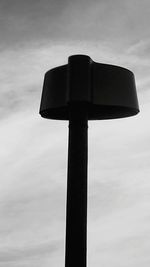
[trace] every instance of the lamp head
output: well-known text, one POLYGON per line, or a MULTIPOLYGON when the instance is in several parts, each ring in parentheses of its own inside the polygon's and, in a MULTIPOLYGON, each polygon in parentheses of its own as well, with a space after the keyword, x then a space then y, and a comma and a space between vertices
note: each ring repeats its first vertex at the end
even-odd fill
POLYGON ((89 56, 83 55, 74 55, 69 57, 68 64, 51 69, 45 75, 42 96, 40 109, 40 113, 42 117, 50 119, 69 120, 69 108, 71 103, 75 103, 78 109, 78 103, 86 103, 88 111, 88 120, 94 120, 111 119, 127 117, 135 115, 139 112, 139 108, 136 90, 134 75, 130 70, 117 66, 94 62, 89 56))

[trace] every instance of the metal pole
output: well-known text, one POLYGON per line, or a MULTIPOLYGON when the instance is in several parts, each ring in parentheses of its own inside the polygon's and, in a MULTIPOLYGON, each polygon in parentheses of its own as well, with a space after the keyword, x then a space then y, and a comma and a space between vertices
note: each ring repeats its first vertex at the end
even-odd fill
POLYGON ((67 193, 67 200, 66 223, 66 248, 65 267, 86 267, 86 256, 87 222, 87 164, 88 142, 88 125, 87 106, 83 103, 76 102, 70 104, 69 131, 69 136, 68 159, 68 170, 67 193))

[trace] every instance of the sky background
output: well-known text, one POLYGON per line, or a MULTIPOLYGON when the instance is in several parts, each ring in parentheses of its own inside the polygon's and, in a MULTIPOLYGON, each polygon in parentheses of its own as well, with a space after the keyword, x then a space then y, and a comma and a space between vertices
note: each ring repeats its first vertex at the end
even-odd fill
POLYGON ((117 267, 150 267, 150 261, 150 126, 149 122, 150 110, 150 0, 144 0, 75 0, 40 0, 12 0, 0 0, 0 128, 0 238, 0 267, 64 267, 65 243, 65 213, 66 203, 68 122, 42 119, 38 113, 41 96, 44 73, 53 67, 67 63, 68 57, 73 54, 88 54, 94 61, 123 66, 133 71, 135 75, 139 102, 141 111, 139 115, 129 118, 105 121, 89 122, 89 129, 88 226, 88 266, 117 267))

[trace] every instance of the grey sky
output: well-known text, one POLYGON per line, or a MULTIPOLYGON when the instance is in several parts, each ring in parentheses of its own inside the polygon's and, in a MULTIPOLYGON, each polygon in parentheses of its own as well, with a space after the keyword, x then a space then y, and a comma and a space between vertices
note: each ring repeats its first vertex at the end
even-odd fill
POLYGON ((140 0, 123 1, 116 0, 98 1, 97 0, 91 1, 87 0, 67 1, 54 0, 46 1, 48 0, 40 1, 24 1, 20 0, 8 1, 1 0, 1 22, 0 26, 1 34, 1 40, 2 44, 10 46, 10 45, 14 44, 34 42, 40 43, 49 40, 64 40, 88 40, 90 41, 95 40, 104 42, 107 41, 117 46, 121 43, 123 47, 127 44, 131 44, 139 41, 143 38, 149 38, 149 33, 148 28, 150 11, 149 8, 149 0, 139 1, 140 0))
POLYGON ((150 110, 150 80, 149 76, 150 68, 150 32, 149 28, 150 20, 150 0, 104 1, 47 1, 0 0, 0 82, 1 86, 0 109, 1 136, 0 141, 0 170, 0 267, 35 267, 62 266, 64 262, 66 184, 67 164, 67 139, 68 123, 44 120, 38 115, 44 72, 55 66, 66 63, 69 55, 79 53, 88 54, 95 61, 119 65, 131 69, 135 74, 141 113, 137 117, 121 120, 94 122, 89 122, 89 191, 88 214, 88 266, 119 267, 149 267, 150 263, 149 249, 150 231, 150 184, 149 180, 150 168, 150 144, 149 140, 150 132, 149 120, 150 110))

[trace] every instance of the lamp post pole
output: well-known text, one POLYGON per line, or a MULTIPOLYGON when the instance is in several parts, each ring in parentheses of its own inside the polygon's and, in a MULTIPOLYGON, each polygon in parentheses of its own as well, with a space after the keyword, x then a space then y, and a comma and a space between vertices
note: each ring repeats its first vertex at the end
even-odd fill
POLYGON ((132 72, 126 69, 121 67, 93 62, 90 57, 85 55, 74 55, 69 57, 68 64, 53 69, 47 72, 45 76, 41 102, 40 111, 41 116, 48 119, 69 120, 69 134, 68 157, 67 197, 66 220, 66 234, 65 267, 86 267, 87 225, 87 171, 88 149, 88 120, 97 120, 121 118, 136 115, 139 111, 138 102, 136 92, 134 76, 132 72))
POLYGON ((73 267, 86 267, 86 246, 87 224, 87 170, 88 136, 88 119, 87 108, 86 104, 79 103, 75 103, 70 106, 69 127, 69 138, 68 161, 68 170, 67 193, 67 205, 66 228, 66 256, 65 258, 66 262, 65 266, 68 267, 72 266, 73 267))

